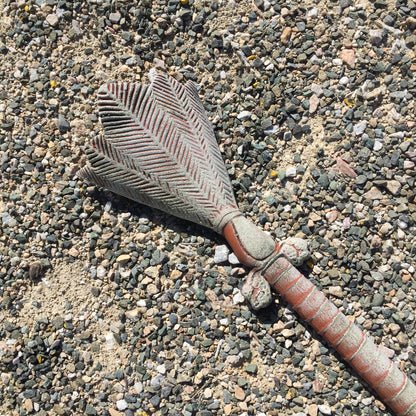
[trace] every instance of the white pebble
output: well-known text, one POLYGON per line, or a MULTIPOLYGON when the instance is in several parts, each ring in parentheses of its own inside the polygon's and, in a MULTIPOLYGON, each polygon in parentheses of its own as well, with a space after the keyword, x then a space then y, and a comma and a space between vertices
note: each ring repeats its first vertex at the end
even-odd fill
POLYGON ((307 17, 317 16, 318 15, 318 11, 317 8, 314 7, 310 9, 310 11, 309 9, 307 13, 307 17))
POLYGON ((237 290, 233 297, 233 304, 237 304, 244 303, 245 299, 243 295, 241 294, 240 290, 237 289, 237 290))
POLYGON ((228 262, 231 264, 235 265, 240 263, 240 262, 237 257, 234 253, 230 253, 228 257, 228 262))
POLYGON ((117 409, 121 411, 126 409, 128 407, 128 403, 123 399, 122 400, 118 400, 116 403, 117 409))
POLYGON ((248 120, 251 116, 251 112, 246 110, 243 110, 245 111, 241 111, 237 116, 237 119, 244 121, 248 120))
POLYGON ((164 364, 160 364, 162 365, 158 365, 156 368, 156 370, 159 372, 157 373, 164 374, 166 373, 166 368, 164 364))
POLYGON ((286 169, 286 177, 292 178, 296 177, 297 171, 296 172, 296 168, 295 166, 291 166, 286 169))
POLYGON ((323 94, 323 90, 322 86, 318 84, 312 83, 310 87, 310 90, 314 93, 315 93, 318 98, 322 96, 323 94))
POLYGON ((143 386, 142 382, 138 381, 140 382, 135 383, 134 385, 134 389, 137 394, 140 394, 143 390, 143 386))
POLYGON ((113 12, 109 14, 109 20, 113 23, 117 23, 119 22, 121 18, 121 14, 118 12, 113 12))
POLYGON ((403 230, 399 228, 398 230, 397 228, 397 239, 400 240, 405 240, 406 238, 406 234, 403 230))
POLYGON ((364 132, 367 126, 367 123, 365 122, 361 122, 363 123, 358 123, 353 126, 353 135, 356 136, 361 136, 364 132))
POLYGON ((156 389, 160 388, 160 387, 163 382, 165 378, 162 374, 159 374, 152 378, 150 382, 151 387, 156 388, 156 389))
POLYGON ((390 138, 395 138, 400 140, 404 139, 404 132, 398 132, 390 134, 389 135, 390 138))
POLYGON ((363 398, 362 401, 363 405, 368 406, 372 404, 373 400, 373 398, 371 397, 366 397, 368 398, 363 398))
POLYGON ((111 210, 112 203, 110 202, 112 201, 107 201, 104 207, 104 211, 108 212, 109 211, 111 210))
POLYGON ((217 245, 215 249, 214 262, 217 264, 225 262, 228 260, 229 250, 229 248, 225 245, 219 245, 218 247, 217 245))
POLYGON ((383 143, 381 141, 377 140, 376 139, 373 146, 373 150, 376 151, 378 151, 382 149, 383 147, 383 143))
POLYGON ((341 85, 347 85, 349 82, 349 78, 346 76, 344 76, 340 78, 339 83, 341 85))
POLYGON ((309 110, 310 114, 311 114, 315 113, 320 103, 320 101, 317 95, 313 93, 309 100, 309 110))
POLYGON ((408 228, 408 224, 406 222, 400 220, 398 221, 398 225, 402 230, 403 228, 403 230, 408 228))
POLYGON ((107 351, 111 351, 114 348, 115 342, 114 336, 112 332, 108 332, 105 337, 106 341, 107 349, 107 351))
POLYGON ((101 265, 100 264, 97 268, 96 273, 97 271, 97 278, 100 279, 104 279, 107 273, 106 269, 101 265))
POLYGON ((332 413, 332 412, 331 408, 327 405, 318 405, 318 407, 319 411, 325 415, 331 415, 332 413))
POLYGON ((46 16, 46 22, 51 26, 57 26, 59 22, 59 18, 58 18, 57 14, 50 14, 46 16))

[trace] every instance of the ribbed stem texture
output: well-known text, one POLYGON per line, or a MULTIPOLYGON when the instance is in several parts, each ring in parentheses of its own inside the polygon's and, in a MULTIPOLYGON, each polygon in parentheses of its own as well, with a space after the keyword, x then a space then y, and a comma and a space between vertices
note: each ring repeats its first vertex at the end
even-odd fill
MULTIPOLYGON (((260 281, 263 276, 269 283, 293 308, 299 315, 314 328, 367 383, 394 412, 398 416, 416 416, 416 387, 373 342, 363 331, 349 319, 319 290, 292 265, 287 257, 280 252, 280 247, 277 243, 274 249, 263 250, 263 255, 251 249, 252 243, 262 238, 269 241, 271 237, 257 228, 247 224, 247 220, 239 218, 229 222, 223 230, 223 234, 242 263, 255 269, 250 273, 260 278, 251 281, 260 281)), ((258 287, 253 287, 254 295, 258 287)))
POLYGON ((319 290, 294 267, 290 263, 285 257, 279 256, 262 272, 271 285, 293 308, 299 315, 315 329, 368 384, 371 388, 375 390, 383 401, 387 405, 399 416, 416 416, 416 387, 373 342, 370 338, 351 321, 319 290))

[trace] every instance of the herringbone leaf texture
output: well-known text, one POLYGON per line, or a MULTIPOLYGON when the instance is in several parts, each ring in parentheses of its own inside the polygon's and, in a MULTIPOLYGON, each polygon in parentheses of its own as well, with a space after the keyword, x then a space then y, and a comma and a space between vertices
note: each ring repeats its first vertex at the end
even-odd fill
POLYGON ((102 86, 98 93, 99 114, 104 128, 104 134, 92 139, 86 150, 89 164, 79 171, 79 176, 87 179, 120 195, 221 232, 224 224, 239 212, 237 208, 229 179, 211 126, 193 83, 181 84, 171 77, 161 73, 156 75, 150 85, 123 83, 112 83, 102 86))

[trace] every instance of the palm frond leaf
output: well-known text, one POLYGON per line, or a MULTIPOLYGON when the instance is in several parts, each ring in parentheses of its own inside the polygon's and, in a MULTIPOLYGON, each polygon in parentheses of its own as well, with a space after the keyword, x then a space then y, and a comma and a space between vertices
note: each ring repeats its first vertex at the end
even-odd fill
POLYGON ((80 170, 79 175, 118 194, 139 202, 208 227, 220 232, 224 223, 224 217, 235 216, 238 212, 231 185, 210 123, 206 115, 194 84, 189 82, 183 85, 165 74, 157 74, 150 85, 123 83, 110 83, 100 88, 98 95, 99 114, 104 130, 104 134, 93 139, 87 147, 87 154, 89 165, 80 170))

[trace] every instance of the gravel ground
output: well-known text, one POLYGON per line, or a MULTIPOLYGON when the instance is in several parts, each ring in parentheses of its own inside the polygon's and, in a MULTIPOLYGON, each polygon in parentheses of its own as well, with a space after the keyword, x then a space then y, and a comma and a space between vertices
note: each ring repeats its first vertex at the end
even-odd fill
POLYGON ((212 123, 241 209, 277 240, 294 235, 309 239, 314 256, 302 270, 349 316, 366 329, 404 371, 416 382, 415 328, 416 254, 415 130, 416 5, 412 0, 336 1, 301 2, 274 0, 236 1, 108 1, 21 0, 0 2, 0 192, 0 415, 122 415, 246 416, 393 415, 319 337, 309 330, 278 297, 268 309, 255 314, 244 302, 239 289, 247 272, 237 263, 219 235, 129 201, 77 179, 76 172, 85 162, 84 143, 100 131, 94 99, 100 84, 112 80, 147 82, 148 71, 154 67, 184 81, 195 80, 212 123))

